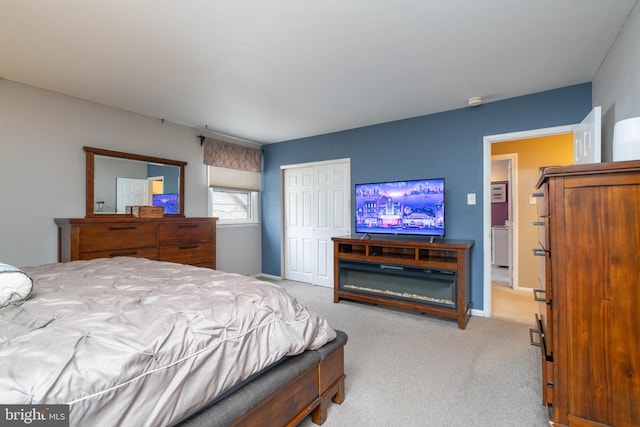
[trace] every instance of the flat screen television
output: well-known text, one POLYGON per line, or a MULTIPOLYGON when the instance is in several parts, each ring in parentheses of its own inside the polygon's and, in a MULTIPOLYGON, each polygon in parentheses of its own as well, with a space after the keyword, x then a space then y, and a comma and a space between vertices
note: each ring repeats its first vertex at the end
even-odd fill
POLYGON ((176 193, 166 193, 164 194, 153 194, 152 199, 152 206, 160 206, 164 208, 164 214, 179 214, 179 195, 176 193))
POLYGON ((356 211, 355 226, 356 233, 378 233, 402 235, 437 236, 445 236, 445 181, 443 177, 435 179, 410 180, 357 184, 355 186, 355 207, 356 211))

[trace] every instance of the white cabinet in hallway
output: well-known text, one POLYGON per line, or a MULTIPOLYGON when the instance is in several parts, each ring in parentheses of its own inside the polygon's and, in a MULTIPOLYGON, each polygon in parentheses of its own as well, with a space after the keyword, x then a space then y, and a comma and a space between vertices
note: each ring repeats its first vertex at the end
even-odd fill
POLYGON ((505 227, 494 226, 492 229, 492 264, 496 266, 507 267, 509 266, 509 230, 505 227))

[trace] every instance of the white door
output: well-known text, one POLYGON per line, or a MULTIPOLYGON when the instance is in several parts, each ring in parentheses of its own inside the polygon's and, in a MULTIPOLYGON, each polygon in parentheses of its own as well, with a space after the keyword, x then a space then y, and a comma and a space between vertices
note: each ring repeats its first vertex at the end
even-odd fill
POLYGON ((597 106, 585 117, 581 123, 577 125, 573 132, 574 136, 574 164, 597 163, 601 162, 601 107, 597 106))
POLYGON ((333 244, 331 237, 350 234, 350 161, 342 161, 328 162, 299 167, 288 167, 284 169, 284 263, 284 278, 329 287, 333 287, 333 244))
POLYGON ((349 169, 346 163, 331 165, 319 166, 314 169, 316 179, 315 183, 314 196, 317 202, 314 212, 316 215, 313 242, 314 249, 315 279, 312 283, 323 286, 333 287, 333 242, 331 238, 337 236, 343 236, 350 233, 350 184, 349 169))
POLYGON ((313 283, 313 273, 311 263, 314 256, 312 252, 313 228, 313 167, 303 168, 284 169, 285 213, 284 221, 285 261, 285 278, 298 281, 313 283))
POLYGON ((122 178, 118 177, 117 179, 116 200, 116 213, 125 213, 125 206, 144 206, 149 205, 149 182, 145 179, 140 179, 122 178))

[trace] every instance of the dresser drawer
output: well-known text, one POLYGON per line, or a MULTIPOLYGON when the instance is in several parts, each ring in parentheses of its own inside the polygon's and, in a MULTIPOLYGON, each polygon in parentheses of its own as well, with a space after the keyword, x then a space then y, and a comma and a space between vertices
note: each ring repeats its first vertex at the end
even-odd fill
POLYGON ((553 303, 547 303, 545 309, 546 307, 546 316, 541 319, 543 327, 545 338, 545 348, 548 358, 552 359, 554 351, 553 333, 554 329, 553 324, 554 318, 553 307, 553 303))
POLYGON ((157 247, 143 247, 141 248, 135 248, 113 249, 101 251, 81 252, 80 255, 80 259, 85 260, 100 258, 110 258, 120 256, 124 256, 145 258, 153 260, 158 260, 158 251, 157 247))
POLYGON ((174 245, 161 246, 159 249, 159 260, 187 264, 210 266, 213 262, 214 246, 212 242, 199 243, 195 242, 193 243, 189 243, 174 245))
POLYGON ((149 223, 131 223, 122 222, 118 223, 94 224, 81 225, 79 233, 80 235, 79 249, 81 253, 87 252, 104 251, 109 251, 115 249, 137 248, 157 246, 157 236, 158 228, 157 224, 149 223))
POLYGON ((550 350, 548 346, 550 343, 549 337, 545 334, 546 329, 542 318, 537 314, 535 314, 537 329, 533 331, 538 332, 539 339, 541 367, 541 377, 542 399, 543 406, 553 407, 554 399, 554 388, 553 359, 550 350))
POLYGON ((214 226, 212 222, 206 222, 194 222, 166 223, 160 224, 160 229, 158 235, 159 244, 161 245, 174 244, 186 242, 208 242, 213 240, 214 226))
POLYGON ((539 246, 546 250, 550 249, 549 221, 549 217, 541 217, 533 223, 537 230, 537 235, 539 246))
POLYGON ((539 187, 538 191, 532 195, 536 198, 537 212, 538 217, 549 217, 549 205, 548 188, 548 184, 545 183, 539 187))
POLYGON ((215 218, 135 218, 122 215, 122 218, 59 218, 55 219, 59 232, 59 261, 64 262, 83 259, 87 260, 104 257, 130 256, 188 264, 211 268, 216 268, 216 239, 215 218))

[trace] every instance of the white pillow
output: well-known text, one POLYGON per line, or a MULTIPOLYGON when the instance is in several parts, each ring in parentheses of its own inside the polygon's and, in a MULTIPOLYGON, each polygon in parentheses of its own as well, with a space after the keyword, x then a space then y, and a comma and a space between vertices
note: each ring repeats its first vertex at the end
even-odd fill
POLYGON ((10 304, 27 299, 31 295, 33 285, 32 280, 29 276, 18 268, 4 263, 0 263, 0 308, 4 307, 10 304))

